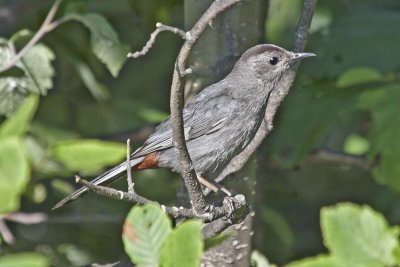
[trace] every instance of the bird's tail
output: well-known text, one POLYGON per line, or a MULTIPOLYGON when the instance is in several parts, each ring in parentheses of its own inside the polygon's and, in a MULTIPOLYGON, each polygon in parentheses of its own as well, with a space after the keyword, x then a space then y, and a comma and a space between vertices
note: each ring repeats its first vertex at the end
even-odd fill
MULTIPOLYGON (((100 175, 90 182, 96 185, 105 185, 110 183, 121 176, 124 175, 127 169, 127 165, 125 161, 117 166, 100 175)), ((85 187, 82 187, 77 190, 57 203, 52 209, 53 210, 61 207, 75 200, 83 194, 89 190, 85 187)), ((138 164, 142 162, 144 157, 141 157, 130 160, 130 165, 132 168, 138 164)))

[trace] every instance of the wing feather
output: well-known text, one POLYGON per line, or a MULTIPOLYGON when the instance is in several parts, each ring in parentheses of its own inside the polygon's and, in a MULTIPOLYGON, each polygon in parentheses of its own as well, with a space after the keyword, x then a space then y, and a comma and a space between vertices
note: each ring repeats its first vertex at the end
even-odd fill
MULTIPOLYGON (((235 99, 229 94, 229 90, 222 91, 224 90, 211 91, 213 86, 205 89, 198 95, 184 108, 183 112, 185 139, 187 142, 208 134, 213 133, 221 129, 227 123, 229 116, 233 116, 236 111, 235 99)), ((168 119, 159 125, 151 136, 147 140, 144 145, 133 153, 133 157, 138 157, 157 151, 163 150, 172 147, 172 136, 171 121, 169 117, 168 119)))

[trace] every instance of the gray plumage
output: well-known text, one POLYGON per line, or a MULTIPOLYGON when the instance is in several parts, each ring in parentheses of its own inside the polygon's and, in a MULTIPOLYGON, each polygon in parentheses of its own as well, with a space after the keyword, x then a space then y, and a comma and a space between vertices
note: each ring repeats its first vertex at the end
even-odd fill
MULTIPOLYGON (((308 53, 294 53, 274 45, 261 44, 249 49, 243 54, 229 74, 222 80, 204 89, 184 106, 183 113, 185 138, 190 156, 197 174, 210 178, 214 178, 223 170, 233 157, 240 153, 250 142, 255 135, 264 117, 266 106, 271 92, 278 88, 282 76, 292 63, 298 59, 315 55, 308 53)), ((167 167, 181 173, 181 168, 172 144, 171 120, 169 118, 156 128, 155 132, 147 139, 143 146, 131 154, 131 166, 138 164, 149 153, 156 152, 159 167, 167 167)), ((121 164, 93 180, 94 184, 107 184, 126 172, 126 163, 121 164)), ((54 207, 57 208, 75 199, 85 192, 87 188, 82 188, 60 202, 54 207)))

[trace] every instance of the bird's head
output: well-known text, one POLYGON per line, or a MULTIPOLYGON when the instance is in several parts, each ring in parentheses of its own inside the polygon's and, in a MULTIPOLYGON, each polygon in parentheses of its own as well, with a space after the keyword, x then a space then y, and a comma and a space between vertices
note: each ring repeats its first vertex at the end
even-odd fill
POLYGON ((316 55, 312 53, 295 53, 284 49, 278 46, 269 44, 261 44, 253 47, 244 52, 241 57, 235 65, 235 69, 238 69, 246 73, 250 73, 254 74, 257 78, 266 81, 270 80, 274 80, 279 77, 288 69, 295 63, 304 58, 314 56, 316 55))

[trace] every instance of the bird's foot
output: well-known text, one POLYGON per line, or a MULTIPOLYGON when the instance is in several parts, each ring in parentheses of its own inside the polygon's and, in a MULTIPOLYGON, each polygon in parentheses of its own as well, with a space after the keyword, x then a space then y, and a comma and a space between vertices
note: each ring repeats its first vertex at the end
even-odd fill
POLYGON ((242 210, 247 210, 248 208, 244 195, 240 194, 233 196, 226 196, 223 201, 223 206, 225 207, 226 213, 226 218, 234 221, 237 216, 243 213, 242 210))

